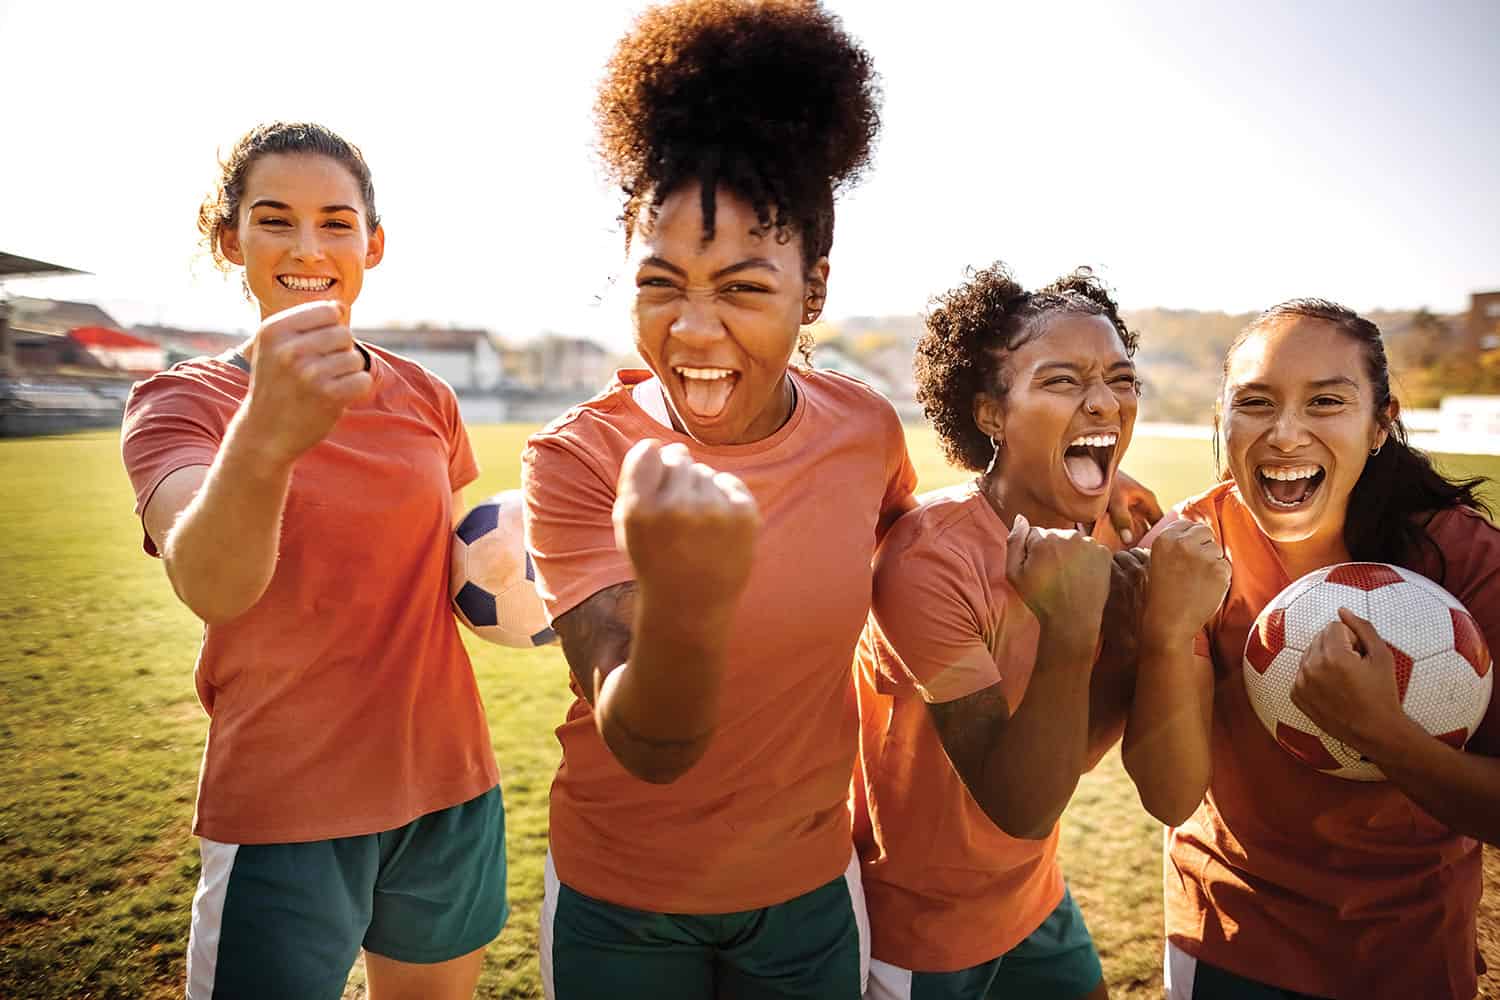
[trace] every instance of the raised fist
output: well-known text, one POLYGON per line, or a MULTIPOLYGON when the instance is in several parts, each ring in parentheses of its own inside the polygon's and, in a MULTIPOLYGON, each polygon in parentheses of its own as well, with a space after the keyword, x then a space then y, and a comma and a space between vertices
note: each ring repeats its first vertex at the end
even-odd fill
POLYGON ((1032 528, 1024 517, 1017 515, 1007 539, 1006 569, 1009 580, 1045 629, 1063 629, 1077 633, 1092 644, 1097 638, 1101 616, 1110 590, 1112 554, 1108 548, 1076 530, 1032 528))
POLYGON ((264 319, 253 339, 249 396, 245 400, 246 418, 259 442, 276 457, 289 462, 322 440, 332 429, 347 405, 369 393, 373 378, 365 369, 364 356, 355 345, 349 326, 347 306, 333 301, 317 301, 293 307, 264 319))
POLYGON ((749 578, 760 521, 757 506, 743 483, 734 476, 693 461, 685 445, 648 440, 637 443, 626 456, 621 469, 613 512, 617 545, 629 556, 643 594, 650 600, 672 600, 690 614, 697 610, 720 610, 737 600, 749 578))
POLYGON ((1230 581, 1231 567, 1208 526, 1180 518, 1164 527, 1152 544, 1143 631, 1157 641, 1178 642, 1191 640, 1223 602, 1230 581))

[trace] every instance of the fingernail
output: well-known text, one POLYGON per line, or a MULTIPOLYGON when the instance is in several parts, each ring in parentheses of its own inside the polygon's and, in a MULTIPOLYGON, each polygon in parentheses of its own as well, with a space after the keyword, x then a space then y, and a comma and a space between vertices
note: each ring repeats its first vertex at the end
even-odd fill
POLYGON ((1029 522, 1023 515, 1017 514, 1013 523, 1013 530, 1028 531, 1030 526, 1029 522))
POLYGON ((1134 541, 1134 533, 1129 529, 1124 529, 1119 532, 1119 536, 1122 542, 1128 545, 1134 541))

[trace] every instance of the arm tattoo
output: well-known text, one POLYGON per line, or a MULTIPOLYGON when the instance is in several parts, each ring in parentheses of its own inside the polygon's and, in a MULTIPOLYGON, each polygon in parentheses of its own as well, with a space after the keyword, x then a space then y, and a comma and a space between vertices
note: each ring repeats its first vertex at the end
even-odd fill
POLYGON ((596 701, 597 687, 608 673, 625 662, 629 655, 635 611, 636 582, 628 581, 599 591, 554 620, 554 628, 560 638, 565 657, 575 680, 591 705, 596 701))
POLYGON ((985 765, 994 736, 1012 713, 998 683, 953 702, 929 704, 928 708, 946 753, 958 774, 971 789, 982 785, 985 765))

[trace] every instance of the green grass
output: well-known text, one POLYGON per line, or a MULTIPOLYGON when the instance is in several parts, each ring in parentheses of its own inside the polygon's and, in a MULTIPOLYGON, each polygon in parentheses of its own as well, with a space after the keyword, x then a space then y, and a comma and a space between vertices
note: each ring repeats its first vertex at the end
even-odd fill
MULTIPOLYGON (((0 441, 0 504, 7 524, 0 541, 0 762, 0 996, 18 998, 180 996, 191 897, 198 873, 196 845, 188 830, 206 721, 196 702, 190 675, 201 628, 175 599, 158 564, 141 553, 139 528, 113 434, 94 433, 54 438, 0 441)), ((534 951, 545 845, 547 790, 559 756, 553 732, 569 701, 564 664, 555 649, 520 652, 469 642, 502 770, 507 806, 513 919, 489 951, 480 996, 540 997, 534 951)), ((1160 979, 1160 839, 1113 755, 1083 781, 1065 820, 1062 852, 1073 889, 1095 932, 1116 997, 1156 995, 1160 979)), ((1211 476, 1205 442, 1137 438, 1126 465, 1168 503, 1206 486, 1211 476)), ((519 452, 527 427, 480 427, 472 435, 486 474, 467 493, 472 500, 519 483, 519 452)), ((943 464, 929 431, 913 429, 909 441, 925 489, 962 478, 943 464)), ((1500 475, 1500 459, 1452 459, 1453 471, 1500 475)))

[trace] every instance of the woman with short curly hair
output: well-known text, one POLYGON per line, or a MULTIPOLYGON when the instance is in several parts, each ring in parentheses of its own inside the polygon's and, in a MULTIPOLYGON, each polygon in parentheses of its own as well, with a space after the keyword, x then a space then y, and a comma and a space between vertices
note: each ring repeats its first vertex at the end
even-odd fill
POLYGON ((875 561, 873 613, 855 661, 863 739, 854 793, 855 827, 873 936, 871 1000, 1009 997, 1055 1000, 1106 996, 1098 955, 1055 859, 1059 817, 1081 775, 1125 732, 1125 762, 1149 810, 1170 824, 1197 804, 1178 794, 1178 772, 1207 766, 1193 737, 1206 731, 1207 702, 1198 689, 1179 680, 1195 634, 1222 594, 1227 569, 1205 528, 1183 525, 1159 540, 1148 578, 1145 553, 1125 550, 1104 518, 1108 495, 1132 433, 1137 406, 1136 335, 1125 325, 1108 290, 1084 269, 1028 292, 998 263, 937 299, 916 355, 917 392, 950 460, 978 474, 974 481, 927 495, 888 532, 875 561), (1139 638, 1139 648, 1118 648, 1126 636, 1139 638))

